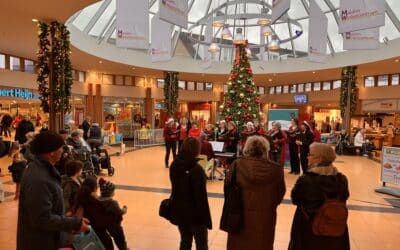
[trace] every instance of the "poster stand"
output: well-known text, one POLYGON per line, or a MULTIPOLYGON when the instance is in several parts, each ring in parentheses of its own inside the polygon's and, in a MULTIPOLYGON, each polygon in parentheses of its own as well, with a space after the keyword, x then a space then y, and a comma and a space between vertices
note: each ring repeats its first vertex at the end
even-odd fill
POLYGON ((390 184, 400 185, 400 147, 384 147, 382 148, 381 171, 381 175, 382 187, 375 188, 375 192, 387 194, 398 197, 400 197, 400 188, 390 187, 386 186, 386 183, 392 183, 390 184))

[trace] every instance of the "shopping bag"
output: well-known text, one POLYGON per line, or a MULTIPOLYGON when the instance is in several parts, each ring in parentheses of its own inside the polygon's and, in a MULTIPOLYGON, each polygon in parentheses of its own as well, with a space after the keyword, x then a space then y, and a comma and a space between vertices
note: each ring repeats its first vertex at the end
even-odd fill
POLYGON ((75 250, 105 250, 105 248, 93 229, 89 225, 89 231, 85 233, 81 233, 74 236, 73 239, 73 245, 75 250))

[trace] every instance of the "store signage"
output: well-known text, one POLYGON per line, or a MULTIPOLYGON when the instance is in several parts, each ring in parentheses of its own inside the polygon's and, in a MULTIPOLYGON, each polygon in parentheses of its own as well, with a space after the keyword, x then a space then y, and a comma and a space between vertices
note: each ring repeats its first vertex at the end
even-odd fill
POLYGON ((385 23, 385 13, 386 9, 385 7, 386 1, 378 0, 340 0, 340 14, 339 33, 361 30, 383 26, 385 23))
POLYGON ((308 58, 310 62, 324 63, 326 60, 327 42, 327 38, 328 20, 326 16, 322 11, 314 0, 310 1, 310 22, 309 27, 308 50, 308 58))
POLYGON ((117 0, 116 3, 116 31, 117 29, 116 46, 119 47, 125 48, 144 49, 148 49, 149 45, 149 0, 137 0, 133 1, 129 0, 117 0))
POLYGON ((185 29, 187 29, 188 21, 188 0, 160 0, 159 3, 159 11, 160 19, 161 19, 172 24, 174 24, 181 27, 185 29))
POLYGON ((153 39, 151 43, 151 62, 169 61, 171 58, 171 54, 172 46, 171 42, 172 24, 166 22, 160 19, 158 14, 153 16, 151 23, 152 27, 151 32, 151 37, 157 37, 157 39, 153 39))
POLYGON ((1 89, 0 92, 0 97, 11 97, 25 99, 39 99, 39 96, 35 94, 31 91, 24 89, 1 89))
POLYGON ((379 47, 379 28, 371 28, 373 29, 369 29, 351 32, 346 32, 344 36, 343 43, 343 49, 348 50, 353 50, 374 49, 378 49, 379 47))
POLYGON ((400 185, 400 148, 396 147, 383 147, 382 151, 381 172, 381 181, 384 182, 400 185))
POLYGON ((283 15, 289 10, 290 6, 290 0, 273 0, 272 3, 272 8, 271 21, 272 25, 274 23, 283 15))
POLYGON ((362 103, 362 111, 367 112, 395 112, 399 110, 398 102, 400 102, 400 100, 394 99, 388 99, 386 100, 363 100, 362 103))
POLYGON ((295 104, 299 104, 301 105, 303 104, 307 104, 308 100, 307 95, 294 95, 294 100, 295 104))

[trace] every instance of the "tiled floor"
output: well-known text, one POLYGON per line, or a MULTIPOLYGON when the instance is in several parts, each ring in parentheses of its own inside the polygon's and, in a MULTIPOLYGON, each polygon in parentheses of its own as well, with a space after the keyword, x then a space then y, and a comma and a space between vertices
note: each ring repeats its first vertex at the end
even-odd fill
MULTIPOLYGON (((114 176, 107 179, 119 185, 115 197, 123 205, 128 205, 128 212, 124 219, 123 223, 130 249, 163 250, 178 249, 179 237, 177 229, 166 221, 158 216, 158 209, 160 201, 169 195, 164 191, 169 190, 170 186, 168 175, 168 170, 163 167, 164 148, 156 147, 136 151, 112 158, 112 164, 117 168, 114 176)), ((335 165, 348 177, 351 195, 348 203, 350 208, 349 225, 352 249, 365 250, 390 250, 399 249, 400 241, 400 208, 393 208, 385 199, 393 199, 393 197, 373 192, 374 188, 379 186, 380 168, 379 164, 365 158, 357 157, 342 156, 337 159, 335 165)), ((219 181, 208 182, 208 192, 212 193, 209 199, 214 229, 209 232, 209 245, 211 250, 221 250, 226 248, 226 233, 218 230, 218 226, 223 204, 221 196, 223 183, 219 181)), ((290 191, 297 177, 292 175, 286 174, 287 191, 284 202, 278 207, 278 218, 276 230, 275 249, 287 249, 292 218, 295 208, 290 202, 290 191)), ((12 200, 13 196, 8 196, 6 201, 0 204, 0 249, 15 249, 17 202, 12 200)), ((6 191, 14 192, 14 185, 9 181, 11 176, 7 175, 0 178, 6 191)), ((8 160, 3 158, 0 163, 3 173, 7 172, 8 160)))

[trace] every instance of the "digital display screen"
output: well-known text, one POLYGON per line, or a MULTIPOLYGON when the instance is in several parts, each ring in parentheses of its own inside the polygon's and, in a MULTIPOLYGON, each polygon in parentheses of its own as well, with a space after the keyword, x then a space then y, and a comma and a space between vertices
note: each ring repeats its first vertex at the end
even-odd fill
POLYGON ((307 100, 307 95, 294 95, 294 100, 295 104, 307 104, 308 98, 307 100))

